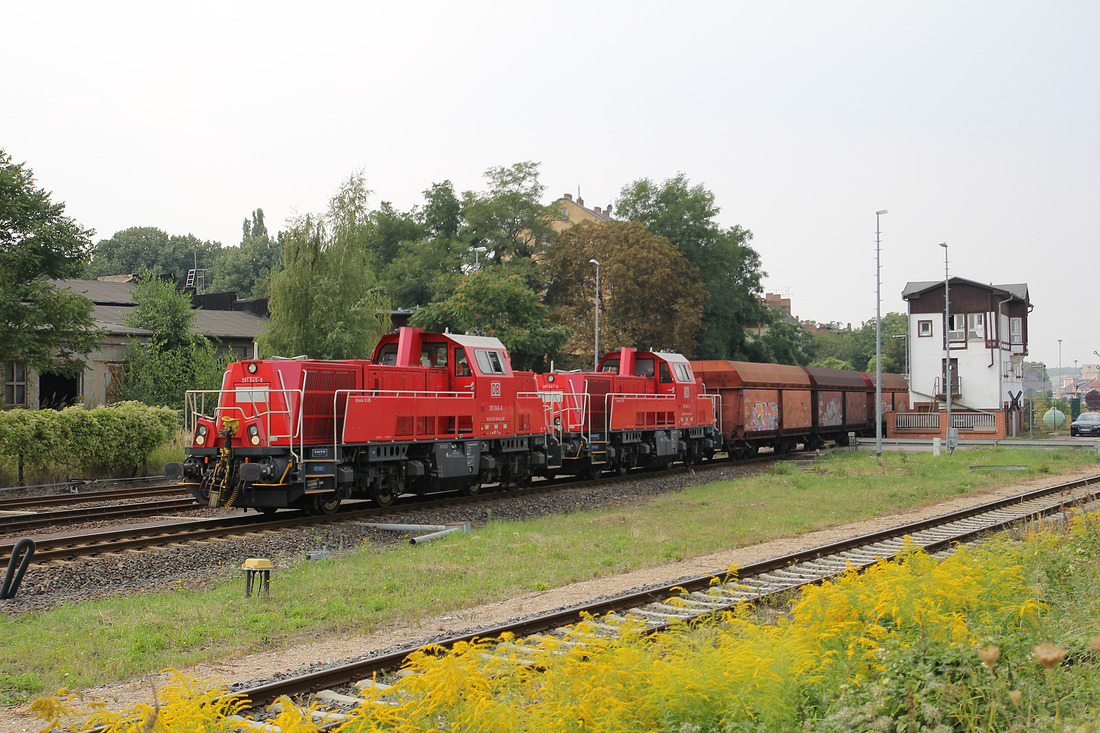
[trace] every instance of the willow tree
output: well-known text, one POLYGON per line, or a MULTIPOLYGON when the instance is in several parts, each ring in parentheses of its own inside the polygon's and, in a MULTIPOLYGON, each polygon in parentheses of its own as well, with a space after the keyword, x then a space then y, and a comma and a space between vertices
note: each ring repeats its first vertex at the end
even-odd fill
POLYGON ((380 335, 389 330, 388 301, 377 284, 368 245, 368 192, 362 173, 348 177, 331 201, 326 214, 301 216, 284 235, 284 269, 271 280, 270 322, 258 341, 265 355, 303 355, 323 359, 365 358, 369 356, 380 335))

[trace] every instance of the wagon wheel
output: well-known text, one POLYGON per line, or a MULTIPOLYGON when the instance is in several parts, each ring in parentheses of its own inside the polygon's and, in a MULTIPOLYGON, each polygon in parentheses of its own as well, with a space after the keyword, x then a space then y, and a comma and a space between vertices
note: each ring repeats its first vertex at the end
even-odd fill
POLYGON ((370 488, 370 496, 373 502, 378 506, 384 508, 392 506, 396 502, 397 495, 393 488, 387 485, 376 485, 370 488))
POLYGON ((334 493, 330 494, 326 493, 314 497, 311 502, 311 509, 314 514, 323 515, 331 515, 336 513, 341 501, 339 496, 334 493))

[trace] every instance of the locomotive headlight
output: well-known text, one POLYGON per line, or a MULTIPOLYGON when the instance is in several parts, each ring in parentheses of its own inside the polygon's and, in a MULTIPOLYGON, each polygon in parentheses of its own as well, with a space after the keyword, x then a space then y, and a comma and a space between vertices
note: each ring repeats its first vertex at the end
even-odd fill
POLYGON ((199 424, 197 431, 195 439, 195 443, 201 446, 205 444, 206 440, 206 436, 208 429, 206 425, 199 424))
POLYGON ((254 424, 250 424, 247 429, 249 437, 249 442, 254 446, 259 446, 260 442, 259 432, 258 427, 254 424))
POLYGON ((258 368, 256 362, 250 362, 247 367, 248 374, 255 374, 258 368))

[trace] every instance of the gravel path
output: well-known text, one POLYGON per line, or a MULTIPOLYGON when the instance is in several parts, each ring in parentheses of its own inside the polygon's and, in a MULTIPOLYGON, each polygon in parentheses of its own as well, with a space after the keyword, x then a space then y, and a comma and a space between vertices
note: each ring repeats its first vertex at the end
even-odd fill
MULTIPOLYGON (((950 501, 864 521, 615 576, 586 581, 471 608, 413 625, 400 621, 374 634, 340 639, 323 638, 302 645, 194 667, 183 671, 197 678, 252 683, 309 669, 422 644, 435 638, 469 632, 528 616, 582 604, 604 597, 708 573, 721 573, 731 566, 747 564, 1021 492, 1094 474, 1094 470, 1047 476, 1022 484, 959 497, 950 501)), ((20 595, 20 611, 114 593, 130 593, 172 582, 205 585, 238 567, 243 557, 292 557, 327 546, 330 551, 358 547, 366 539, 379 550, 402 540, 361 526, 332 525, 256 539, 234 540, 104 560, 87 560, 25 580, 20 595)), ((490 511, 493 519, 513 519, 613 504, 624 504, 700 482, 688 474, 642 479, 627 490, 623 485, 598 486, 581 491, 558 492, 524 502, 502 495, 479 507, 480 515, 472 518, 475 524, 485 523, 490 511)), ((149 701, 151 686, 165 683, 161 674, 84 692, 84 701, 98 700, 114 711, 149 701)), ((429 524, 471 520, 469 506, 430 510, 411 510, 392 521, 429 524)), ((0 733, 36 731, 41 727, 27 714, 26 706, 0 708, 0 733)), ((742 476, 761 468, 733 465, 704 477, 707 482, 742 476)))

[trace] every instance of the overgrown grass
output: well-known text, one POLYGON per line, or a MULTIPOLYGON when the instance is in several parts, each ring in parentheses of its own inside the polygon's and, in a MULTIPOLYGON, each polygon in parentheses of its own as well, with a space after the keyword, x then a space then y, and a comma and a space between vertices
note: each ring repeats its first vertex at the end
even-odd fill
POLYGON ((994 450, 944 456, 888 454, 879 459, 864 453, 837 453, 806 468, 779 463, 757 477, 702 486, 623 507, 517 522, 491 522, 468 535, 454 535, 441 542, 380 552, 365 548, 333 560, 300 564, 274 573, 271 599, 243 598, 243 581, 235 572, 209 590, 167 589, 129 597, 63 606, 50 611, 0 619, 0 692, 7 703, 62 687, 81 688, 162 669, 271 649, 318 635, 368 633, 396 619, 415 624, 432 616, 485 602, 790 535, 1050 473, 1099 465, 1095 453, 994 450), (974 463, 1028 464, 1028 472, 968 472, 974 463))
MULTIPOLYGON (((787 615, 774 624, 744 608, 703 624, 685 625, 651 640, 629 633, 621 640, 590 641, 581 650, 549 639, 542 644, 550 652, 536 670, 485 655, 489 642, 462 644, 446 654, 416 653, 408 665, 419 674, 402 677, 394 690, 379 693, 388 704, 362 707, 340 732, 468 730, 505 732, 656 731, 667 733, 715 731, 803 731, 821 733, 856 731, 1097 731, 1100 714, 1100 545, 1100 513, 1077 516, 1071 523, 1027 531, 1023 542, 998 540, 978 549, 963 548, 941 563, 919 551, 802 592, 787 615)), ((34 706, 53 727, 77 720, 74 729, 87 730, 96 723, 115 724, 118 731, 232 730, 233 702, 218 701, 214 689, 177 676, 162 693, 163 709, 145 705, 119 715, 81 715, 71 699, 43 698, 34 706)), ((306 714, 287 708, 277 722, 284 730, 317 731, 306 714)))

